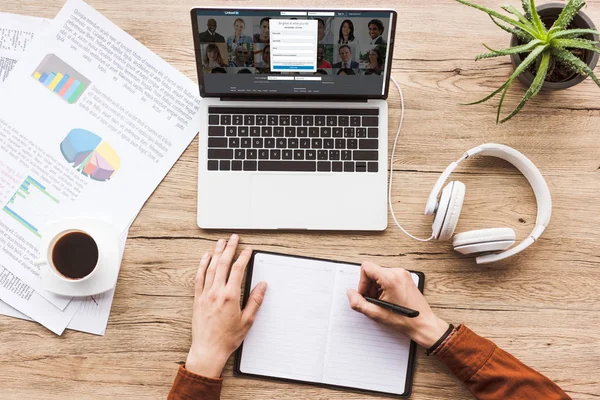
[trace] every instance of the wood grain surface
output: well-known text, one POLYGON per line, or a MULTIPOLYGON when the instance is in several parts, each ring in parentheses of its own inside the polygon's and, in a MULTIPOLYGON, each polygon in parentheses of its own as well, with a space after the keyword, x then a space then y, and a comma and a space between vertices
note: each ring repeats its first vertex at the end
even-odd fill
MULTIPOLYGON (((496 100, 470 107, 459 104, 479 99, 502 84, 513 69, 507 57, 475 62, 474 55, 484 50, 481 41, 496 49, 508 45, 509 35, 495 27, 485 14, 448 0, 408 0, 393 2, 374 0, 369 7, 394 7, 399 15, 392 72, 403 88, 407 115, 394 162, 395 183, 392 195, 398 218, 413 234, 429 235, 431 219, 421 215, 428 193, 442 170, 467 149, 485 142, 505 143, 523 152, 540 168, 550 187, 553 203, 552 222, 540 240, 522 254, 498 264, 479 266, 453 252, 449 243, 419 243, 406 237, 391 223, 384 233, 241 232, 243 244, 259 249, 359 262, 368 259, 387 266, 400 266, 425 272, 425 294, 436 312, 448 321, 466 324, 555 381, 574 399, 600 399, 600 200, 600 89, 589 79, 574 88, 559 92, 541 92, 515 119, 503 125, 495 125, 496 100)), ((231 232, 199 230, 196 223, 197 173, 197 138, 151 197, 130 230, 110 320, 104 338, 70 331, 59 338, 35 323, 0 317, 0 399, 165 399, 180 363, 189 349, 193 279, 200 255, 231 232)), ((457 231, 489 227, 513 227, 522 240, 534 225, 536 209, 534 197, 525 179, 511 165, 495 159, 477 158, 464 163, 453 176, 467 184, 466 200, 457 231)), ((189 16, 192 0, 169 2, 158 0, 89 0, 93 7, 193 80, 197 81, 189 16)), ((378 398, 359 393, 232 377, 231 359, 224 373, 223 399, 349 399, 378 398)), ((434 358, 429 358, 419 349, 412 399, 470 399, 470 393, 434 358)), ((53 18, 62 6, 62 0, 2 0, 0 11, 53 18)), ((390 87, 390 147, 400 116, 399 96, 395 88, 390 87)), ((285 1, 286 7, 351 7, 350 1, 285 1)), ((218 1, 219 6, 281 6, 281 2, 218 1)), ((585 12, 600 25, 600 0, 590 0, 585 12)), ((507 112, 525 92, 517 83, 507 96, 507 112)), ((477 0, 482 4, 498 9, 505 1, 477 0)))

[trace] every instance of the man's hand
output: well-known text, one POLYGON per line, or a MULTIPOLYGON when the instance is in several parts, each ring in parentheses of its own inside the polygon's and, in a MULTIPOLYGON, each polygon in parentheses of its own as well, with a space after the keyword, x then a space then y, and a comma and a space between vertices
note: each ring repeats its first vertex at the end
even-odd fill
POLYGON ((409 272, 400 268, 383 268, 373 263, 366 262, 362 264, 358 291, 350 289, 347 294, 352 308, 357 311, 376 321, 393 327, 425 348, 431 348, 450 326, 433 313, 427 301, 414 283, 409 272), (410 308, 419 311, 419 316, 415 318, 408 318, 394 313, 381 307, 366 301, 363 295, 410 308))
POLYGON ((241 310, 240 303, 241 285, 245 269, 253 252, 248 248, 244 249, 235 263, 232 263, 239 241, 238 235, 233 234, 228 243, 222 239, 217 242, 213 255, 206 253, 201 259, 195 283, 195 298, 193 308, 192 335, 192 344, 186 362, 186 369, 193 373, 212 378, 219 378, 229 356, 238 348, 252 325, 256 314, 264 298, 267 286, 265 282, 259 283, 251 293, 245 309, 241 310))

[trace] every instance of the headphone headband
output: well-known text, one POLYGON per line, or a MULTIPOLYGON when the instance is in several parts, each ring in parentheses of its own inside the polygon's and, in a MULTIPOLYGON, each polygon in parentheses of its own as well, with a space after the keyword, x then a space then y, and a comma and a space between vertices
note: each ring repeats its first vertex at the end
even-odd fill
POLYGON ((534 193, 537 204, 537 211, 536 224, 530 235, 522 242, 518 245, 510 249, 500 253, 481 256, 475 259, 478 264, 498 261, 509 257, 523 250, 532 244, 542 233, 548 224, 551 216, 552 205, 550 192, 547 184, 538 168, 524 155, 518 151, 508 146, 499 144, 487 143, 467 150, 461 158, 447 167, 438 179, 429 196, 425 209, 425 215, 432 215, 435 211, 437 200, 437 196, 445 182, 461 161, 478 154, 499 158, 504 160, 510 163, 518 169, 525 177, 529 183, 534 193))

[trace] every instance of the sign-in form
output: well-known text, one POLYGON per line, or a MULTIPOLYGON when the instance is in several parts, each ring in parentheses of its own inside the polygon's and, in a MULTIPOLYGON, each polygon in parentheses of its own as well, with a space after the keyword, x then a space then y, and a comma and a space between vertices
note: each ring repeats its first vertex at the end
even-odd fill
POLYGON ((271 71, 284 71, 315 72, 317 69, 317 40, 318 20, 270 19, 271 71))

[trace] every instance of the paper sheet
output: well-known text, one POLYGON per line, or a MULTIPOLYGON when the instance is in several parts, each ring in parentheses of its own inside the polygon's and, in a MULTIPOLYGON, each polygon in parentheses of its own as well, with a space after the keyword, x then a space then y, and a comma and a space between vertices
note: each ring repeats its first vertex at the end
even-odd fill
MULTIPOLYGON (((349 288, 357 289, 361 269, 355 265, 260 253, 255 256, 251 286, 255 286, 261 281, 266 281, 269 285, 262 305, 244 342, 240 368, 242 372, 297 380, 330 384, 397 394, 404 394, 409 360, 410 340, 401 334, 373 321, 350 308, 346 293, 349 288)), ((413 281, 418 284, 418 275, 413 274, 413 281)))
POLYGON ((45 19, 15 14, 4 13, 0 13, 0 83, 4 81, 31 42, 35 34, 39 32, 45 19))
MULTIPOLYGON (((407 373, 410 347, 410 339, 393 330, 370 319, 362 314, 351 309, 347 295, 347 289, 357 289, 360 277, 360 268, 352 265, 338 265, 337 270, 335 287, 333 293, 333 300, 324 370, 323 382, 343 386, 400 394, 404 393, 407 373)), ((413 281, 418 285, 418 275, 412 274, 413 281)))
MULTIPOLYGON (((65 309, 61 311, 22 282, 6 269, 0 267, 0 296, 3 302, 18 310, 27 314, 27 316, 44 326, 60 336, 83 301, 74 299, 69 302, 65 309)), ((12 310, 10 314, 15 314, 12 310)))
MULTIPOLYGON (((0 299, 4 299, 22 310, 27 312, 54 333, 61 334, 77 309, 81 302, 77 300, 67 309, 70 299, 53 295, 44 291, 37 293, 6 269, 0 265, 0 299)), ((50 20, 14 14, 0 13, 0 83, 4 81, 15 65, 21 58, 35 35, 48 25, 50 20)), ((0 203, 5 204, 13 189, 11 184, 17 175, 16 170, 9 172, 6 162, 0 161, 0 203)), ((30 320, 28 316, 18 311, 4 302, 0 300, 0 314, 18 318, 30 320)))
POLYGON ((15 318, 17 318, 25 320, 32 320, 28 316, 18 311, 4 302, 0 300, 0 315, 3 315, 15 318))
MULTIPOLYGON (((41 18, 5 13, 0 13, 0 84, 6 79, 14 66, 23 56, 35 36, 45 27, 49 26, 51 20, 41 18)), ((8 199, 14 192, 16 185, 15 179, 17 179, 20 174, 23 179, 24 172, 23 168, 16 166, 14 170, 9 169, 7 164, 8 160, 3 161, 5 162, 0 161, 0 203, 5 204, 8 199)), ((67 306, 69 299, 55 296, 44 291, 39 291, 40 295, 62 310, 67 306)), ((0 299, 3 291, 0 288, 0 299)), ((18 280, 19 284, 23 282, 18 280)))
POLYGON ((307 261, 302 259, 276 256, 259 253, 255 256, 252 279, 252 287, 262 281, 268 282, 268 288, 262 305, 244 342, 241 371, 270 376, 318 382, 322 382, 332 296, 336 273, 335 267, 331 263, 318 261, 307 261))
MULTIPOLYGON (((9 157, 0 158, 0 205, 5 205, 0 211, 0 247, 0 268, 4 269, 7 262, 11 261, 27 271, 34 271, 32 265, 34 260, 38 258, 38 250, 35 243, 24 239, 23 233, 6 224, 4 217, 10 216, 9 213, 20 212, 18 207, 28 207, 29 218, 47 218, 54 215, 44 206, 51 198, 43 198, 44 191, 39 190, 35 185, 31 185, 26 190, 21 186, 29 177, 24 167, 9 157), (31 203, 20 203, 19 201, 28 199, 37 195, 40 201, 31 203), (27 193, 26 197, 18 197, 14 195, 17 190, 22 193, 27 193)), ((62 311, 68 305, 70 298, 55 295, 44 290, 39 281, 29 276, 24 279, 11 273, 11 280, 17 285, 30 287, 36 291, 38 295, 42 297, 62 311)), ((1 287, 0 292, 0 299, 3 299, 3 294, 7 287, 1 287)), ((2 145, 0 141, 0 154, 2 154, 2 145)))
POLYGON ((5 190, 10 197, 0 202, 0 264, 27 285, 59 307, 64 306, 44 292, 40 278, 40 269, 31 262, 39 256, 38 248, 45 223, 50 219, 82 215, 101 218, 112 222, 118 230, 125 231, 153 191, 196 134, 200 99, 197 85, 80 0, 69 0, 48 29, 31 43, 25 57, 14 68, 9 77, 0 87, 0 160, 4 160, 7 167, 5 190))
MULTIPOLYGON (((64 325, 69 329, 100 335, 104 335, 106 330, 107 325, 114 296, 115 288, 109 291, 98 295, 90 296, 89 298, 77 299, 79 306, 74 314, 65 314, 54 307, 49 306, 47 301, 39 298, 33 290, 21 284, 17 292, 30 295, 28 301, 26 296, 21 296, 22 301, 18 302, 20 309, 37 316, 37 310, 42 304, 43 317, 49 326, 53 327, 52 331, 60 335, 64 329, 64 325), (68 317, 71 320, 65 322, 68 317)), ((0 300, 0 315, 4 315, 27 320, 32 320, 27 316, 0 300)), ((120 240, 120 248, 121 254, 119 264, 122 260, 128 232, 125 233, 120 240)), ((5 268, 3 273, 0 270, 0 286, 4 286, 3 282, 4 274, 10 274, 5 268)))

